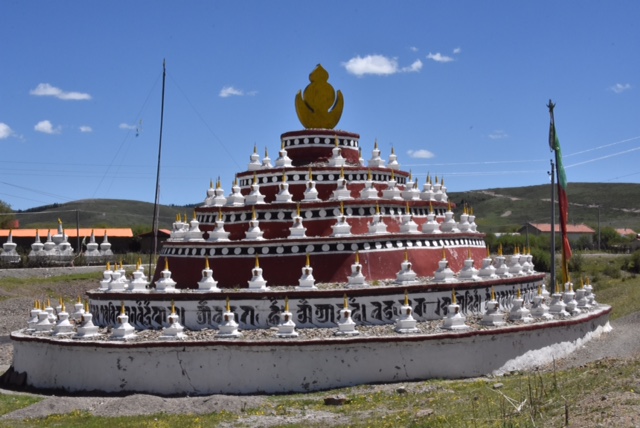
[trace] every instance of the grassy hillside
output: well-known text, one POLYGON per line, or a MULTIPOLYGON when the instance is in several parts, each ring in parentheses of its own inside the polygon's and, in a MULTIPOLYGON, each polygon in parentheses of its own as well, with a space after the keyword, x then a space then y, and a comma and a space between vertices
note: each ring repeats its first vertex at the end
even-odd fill
MULTIPOLYGON (((500 188, 466 192, 449 192, 450 199, 457 204, 465 202, 474 209, 479 227, 484 232, 506 232, 515 230, 526 222, 539 223, 550 223, 550 185, 535 186, 511 188, 500 188)), ((598 211, 600 215, 600 227, 630 228, 640 232, 640 184, 568 183, 569 221, 574 224, 585 223, 595 228, 598 223, 598 211)))
MULTIPOLYGON (((507 232, 516 230, 526 222, 543 223, 550 223, 550 185, 509 188, 501 188, 464 192, 449 192, 449 198, 459 206, 457 215, 462 209, 462 204, 466 202, 474 211, 479 229, 484 232, 507 232)), ((125 200, 88 199, 62 204, 35 208, 16 214, 23 228, 48 228, 57 226, 57 217, 61 218, 65 224, 76 224, 76 209, 79 214, 80 227, 132 227, 151 228, 153 204, 144 202, 125 200)), ((640 184, 569 183, 568 194, 570 205, 569 219, 571 223, 584 223, 597 228, 599 210, 601 227, 630 228, 640 232, 640 184)), ((182 206, 160 206, 160 227, 169 229, 177 213, 191 217, 194 204, 186 207, 182 206)))

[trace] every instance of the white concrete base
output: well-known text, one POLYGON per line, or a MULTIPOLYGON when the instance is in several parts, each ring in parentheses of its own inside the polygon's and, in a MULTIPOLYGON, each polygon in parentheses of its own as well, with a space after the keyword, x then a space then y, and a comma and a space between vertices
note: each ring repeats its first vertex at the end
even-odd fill
POLYGON ((324 340, 278 339, 257 342, 240 339, 203 342, 124 342, 57 339, 15 332, 10 335, 14 346, 13 368, 18 372, 26 372, 28 385, 37 388, 61 389, 67 391, 135 392, 172 395, 239 394, 302 392, 373 383, 411 381, 433 378, 466 378, 515 369, 522 370, 565 356, 592 338, 609 329, 608 320, 611 308, 607 307, 569 319, 491 329, 427 335, 422 334, 382 337, 338 337, 324 340))

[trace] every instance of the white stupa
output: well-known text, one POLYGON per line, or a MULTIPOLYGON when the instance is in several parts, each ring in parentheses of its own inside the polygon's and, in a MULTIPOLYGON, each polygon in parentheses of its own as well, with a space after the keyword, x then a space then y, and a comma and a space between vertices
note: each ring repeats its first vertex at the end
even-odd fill
POLYGON ((342 201, 340 201, 340 210, 339 214, 336 218, 336 223, 331 226, 333 232, 331 236, 338 237, 351 236, 351 225, 347 222, 347 218, 344 214, 344 205, 342 201))
POLYGON ((359 259, 359 253, 360 252, 356 251, 355 256, 355 262, 351 266, 351 274, 348 278, 347 288, 361 288, 371 286, 367 283, 362 271, 362 266, 359 259))
POLYGON ((215 222, 216 226, 215 226, 214 230, 208 232, 209 235, 207 241, 216 242, 229 241, 229 236, 230 232, 227 232, 224 227, 225 222, 224 221, 223 215, 221 210, 219 210, 217 218, 215 222))
POLYGON ((397 274, 395 282, 396 284, 405 285, 411 285, 418 284, 417 278, 417 274, 412 270, 412 264, 408 258, 408 250, 405 248, 404 259, 401 265, 401 270, 397 274))
POLYGON ((168 258, 165 258, 165 266, 164 270, 160 272, 161 278, 155 282, 156 287, 155 288, 156 293, 169 293, 180 292, 175 287, 176 283, 171 277, 171 272, 169 269, 169 263, 168 258))
POLYGON ((504 314, 500 308, 499 303, 496 298, 494 289, 492 286, 491 291, 491 298, 485 304, 485 311, 482 319, 480 322, 481 325, 490 326, 501 326, 506 324, 504 318, 504 314))
POLYGON ((223 312, 222 322, 218 325, 218 332, 215 337, 226 338, 237 338, 242 337, 242 333, 238 329, 239 325, 235 320, 235 315, 232 310, 229 297, 227 297, 226 302, 225 312, 223 312))
POLYGON ((401 195, 401 191, 397 187, 397 182, 395 178, 395 173, 392 168, 391 175, 391 179, 387 183, 387 188, 382 190, 382 198, 390 200, 399 200, 399 201, 403 200, 401 195))
POLYGON ((289 309, 289 303, 288 296, 285 300, 285 306, 283 310, 280 315, 280 322, 277 327, 277 338, 293 338, 298 337, 299 333, 295 331, 296 325, 293 319, 292 314, 289 309))
POLYGON ((462 313, 458 304, 456 296, 455 289, 452 290, 451 304, 447 306, 447 314, 444 318, 442 328, 452 330, 463 330, 470 328, 466 324, 466 317, 462 313))
POLYGON ((250 156, 250 161, 248 165, 247 170, 251 171, 255 171, 260 169, 262 168, 262 164, 260 160, 260 157, 257 151, 257 147, 254 143, 254 148, 253 152, 250 156))
POLYGON ((257 220, 257 215, 254 207, 252 207, 252 217, 249 223, 249 227, 245 234, 245 240, 264 240, 263 236, 264 232, 260 229, 259 224, 259 220, 257 220))
POLYGON ((316 188, 316 184, 313 178, 313 174, 310 166, 308 174, 308 180, 306 183, 306 187, 304 193, 304 197, 301 202, 317 202, 321 200, 318 197, 318 192, 316 188))
POLYGON ((313 276, 313 269, 310 264, 310 256, 307 252, 306 257, 306 263, 302 270, 302 274, 299 280, 299 285, 295 287, 297 291, 298 290, 315 290, 318 288, 315 284, 315 279, 313 276))
POLYGON ((348 183, 344 175, 344 168, 341 168, 340 175, 336 182, 336 189, 332 193, 332 200, 352 200, 353 198, 349 189, 348 188, 348 183))
POLYGON ((293 225, 289 228, 290 232, 289 237, 292 238, 306 238, 306 227, 303 226, 303 220, 300 209, 300 204, 297 204, 296 214, 293 217, 293 225))
POLYGON ((202 271, 202 279, 198 283, 198 287, 197 292, 221 292, 221 289, 217 287, 217 282, 213 278, 213 272, 210 267, 208 258, 205 258, 205 267, 202 271))
POLYGON ((251 272, 252 272, 252 278, 248 282, 248 287, 247 291, 266 291, 270 289, 267 286, 267 281, 264 280, 263 275, 263 270, 264 269, 260 268, 258 255, 256 253, 255 261, 255 265, 251 272))
POLYGON ((275 197, 275 202, 280 203, 288 203, 292 202, 292 195, 289 191, 289 184, 287 183, 287 179, 286 172, 283 172, 280 185, 279 183, 279 191, 275 197))
POLYGON ((232 191, 227 198, 226 205, 234 207, 243 206, 245 205, 245 196, 241 193, 241 189, 238 183, 237 177, 235 177, 232 186, 232 191))
POLYGON ((375 199, 379 199, 378 191, 375 187, 372 179, 372 175, 369 169, 367 176, 367 178, 364 183, 364 188, 360 192, 360 199, 367 200, 375 199))
POLYGON ((258 182, 257 174, 255 172, 252 185, 250 193, 245 197, 245 205, 252 205, 265 204, 265 196, 260 193, 260 186, 258 182))
POLYGON ((399 333, 406 334, 419 332, 419 329, 417 327, 417 321, 412 317, 413 308, 411 307, 407 290, 405 290, 405 296, 404 303, 401 307, 399 316, 396 320, 395 326, 394 330, 399 333))
POLYGON ((287 150, 285 149, 285 145, 283 140, 281 143, 281 148, 279 152, 279 156, 276 160, 276 167, 279 168, 288 168, 292 167, 292 161, 288 156, 287 150))
POLYGON ((132 339, 136 337, 135 329, 128 321, 129 317, 126 315, 125 310, 124 301, 121 304, 121 311, 117 318, 116 326, 112 329, 111 333, 111 340, 127 340, 132 339))
POLYGON ((336 167, 343 167, 346 163, 346 159, 342 155, 342 151, 339 145, 339 140, 337 136, 335 139, 335 146, 332 150, 332 157, 328 161, 329 166, 336 167))
POLYGON ((368 162, 368 167, 373 168, 383 168, 385 165, 385 161, 380 157, 381 152, 378 147, 378 144, 376 139, 374 143, 374 148, 372 151, 372 156, 370 160, 368 162))
POLYGON ((161 340, 169 341, 170 340, 182 340, 187 337, 184 332, 184 328, 179 321, 180 317, 176 312, 175 304, 173 300, 171 302, 171 313, 167 317, 167 326, 163 328, 162 333, 160 337, 161 340))

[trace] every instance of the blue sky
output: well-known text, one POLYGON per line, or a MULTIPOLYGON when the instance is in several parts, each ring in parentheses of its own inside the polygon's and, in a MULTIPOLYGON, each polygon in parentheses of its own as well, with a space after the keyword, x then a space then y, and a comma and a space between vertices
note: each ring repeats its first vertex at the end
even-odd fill
POLYGON ((369 158, 376 138, 386 159, 393 146, 404 169, 411 169, 422 183, 427 173, 443 176, 450 191, 548 184, 549 159, 548 136, 549 115, 545 105, 551 97, 556 106, 556 123, 569 182, 640 182, 640 3, 635 1, 600 2, 510 1, 406 2, 352 1, 304 2, 300 1, 170 2, 165 1, 55 2, 4 1, 0 2, 0 198, 16 209, 89 198, 154 200, 160 109, 162 62, 166 57, 167 73, 161 190, 161 204, 185 204, 203 201, 210 180, 220 176, 227 193, 236 171, 245 170, 254 145, 276 158, 281 133, 301 129, 294 110, 294 95, 308 84, 308 75, 319 62, 330 72, 330 83, 345 94, 345 109, 338 129, 359 133, 365 159, 369 158))

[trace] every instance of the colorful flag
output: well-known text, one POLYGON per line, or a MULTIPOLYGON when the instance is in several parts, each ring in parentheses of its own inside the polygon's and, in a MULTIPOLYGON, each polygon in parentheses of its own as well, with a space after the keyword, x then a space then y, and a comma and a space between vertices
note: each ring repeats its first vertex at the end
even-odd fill
POLYGON ((556 159, 557 181, 558 197, 560 224, 562 239, 562 256, 563 278, 565 283, 569 281, 568 272, 568 261, 572 256, 572 252, 567 233, 568 211, 567 182, 566 175, 562 161, 562 154, 559 140, 555 129, 555 125, 553 119, 550 125, 549 144, 554 151, 556 159))

